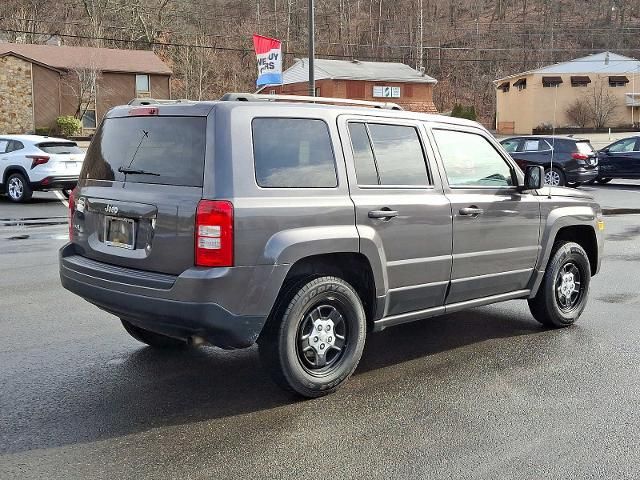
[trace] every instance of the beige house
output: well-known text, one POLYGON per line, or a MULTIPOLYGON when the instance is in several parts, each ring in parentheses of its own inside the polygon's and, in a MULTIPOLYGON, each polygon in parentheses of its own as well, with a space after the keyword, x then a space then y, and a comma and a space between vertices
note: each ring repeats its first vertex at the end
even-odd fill
POLYGON ((640 122, 640 79, 640 61, 610 52, 604 52, 538 69, 508 76, 495 81, 496 91, 496 128, 499 134, 531 134, 534 128, 554 125, 558 128, 577 127, 576 123, 568 118, 565 111, 579 99, 583 98, 593 103, 594 96, 610 98, 613 107, 604 127, 625 126, 640 122))

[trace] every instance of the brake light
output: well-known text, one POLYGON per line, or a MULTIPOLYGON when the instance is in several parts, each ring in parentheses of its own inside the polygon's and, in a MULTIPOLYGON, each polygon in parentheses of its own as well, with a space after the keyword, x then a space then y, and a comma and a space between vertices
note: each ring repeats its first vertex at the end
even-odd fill
POLYGON ((77 191, 77 186, 72 191, 70 195, 68 200, 69 214, 69 222, 68 226, 69 234, 69 241, 73 241, 73 219, 75 212, 76 208, 75 199, 75 195, 77 191))
POLYGON ((137 107, 129 110, 128 114, 131 116, 145 116, 158 115, 159 111, 157 107, 137 107))
POLYGON ((572 158, 576 160, 586 160, 590 157, 589 156, 583 153, 577 152, 573 152, 571 155, 572 158))
POLYGON ((45 155, 26 155, 26 157, 32 159, 31 169, 32 169, 39 165, 47 163, 49 161, 50 157, 45 155))
POLYGON ((227 201, 221 201, 201 200, 197 206, 195 230, 195 266, 220 267, 229 267, 233 265, 234 236, 233 231, 234 216, 232 203, 227 201))

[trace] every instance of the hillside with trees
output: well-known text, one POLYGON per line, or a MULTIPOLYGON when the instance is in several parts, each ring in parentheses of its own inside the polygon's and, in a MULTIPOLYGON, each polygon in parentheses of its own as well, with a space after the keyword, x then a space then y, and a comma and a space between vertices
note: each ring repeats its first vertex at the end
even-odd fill
MULTIPOLYGON (((440 82, 435 91, 436 106, 444 112, 459 104, 473 106, 483 122, 492 123, 495 97, 492 81, 499 77, 604 50, 611 50, 627 56, 640 56, 640 0, 342 0, 316 0, 317 56, 326 58, 399 61, 424 70, 440 82)), ((4 0, 0 18, 0 40, 29 43, 59 42, 63 44, 119 48, 152 49, 168 62, 174 71, 173 94, 175 98, 207 99, 216 98, 226 91, 253 91, 256 73, 251 37, 254 32, 282 39, 286 68, 295 58, 306 56, 307 40, 307 0, 82 0, 4 0)))

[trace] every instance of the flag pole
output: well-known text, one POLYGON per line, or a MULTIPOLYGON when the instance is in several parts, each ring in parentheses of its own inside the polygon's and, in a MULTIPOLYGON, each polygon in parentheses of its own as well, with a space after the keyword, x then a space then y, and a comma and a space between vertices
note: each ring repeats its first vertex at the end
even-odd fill
POLYGON ((308 55, 309 69, 308 84, 309 96, 315 96, 315 75, 314 68, 315 46, 315 37, 314 30, 315 32, 314 9, 314 0, 309 0, 308 5, 308 55))

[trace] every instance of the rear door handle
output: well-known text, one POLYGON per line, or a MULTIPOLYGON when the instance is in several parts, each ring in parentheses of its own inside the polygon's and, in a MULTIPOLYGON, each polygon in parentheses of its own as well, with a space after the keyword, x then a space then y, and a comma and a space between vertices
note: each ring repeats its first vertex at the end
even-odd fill
POLYGON ((373 210, 368 212, 368 217, 374 219, 390 219, 397 216, 399 212, 394 210, 386 209, 383 209, 379 210, 373 210))
POLYGON ((470 206, 470 207, 461 208, 458 213, 463 216, 470 216, 475 217, 483 213, 485 211, 482 209, 474 206, 470 206))

